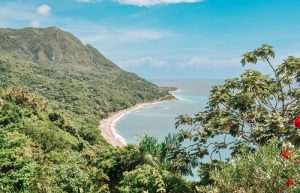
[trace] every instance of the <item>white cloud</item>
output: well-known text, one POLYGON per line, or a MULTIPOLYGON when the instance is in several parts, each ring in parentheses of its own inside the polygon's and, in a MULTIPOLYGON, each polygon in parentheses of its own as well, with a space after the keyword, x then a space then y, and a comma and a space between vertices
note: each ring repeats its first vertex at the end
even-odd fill
POLYGON ((175 35, 173 31, 170 31, 158 28, 136 27, 133 26, 115 25, 108 23, 98 23, 90 21, 82 20, 78 20, 75 24, 70 22, 66 22, 64 30, 68 31, 78 37, 82 42, 86 44, 90 44, 96 48, 106 56, 112 60, 116 63, 119 61, 123 61, 135 58, 140 58, 145 56, 149 56, 149 51, 150 53, 153 46, 156 51, 163 49, 157 45, 162 41, 168 40, 171 37, 175 35))
MULTIPOLYGON (((92 29, 91 27, 86 26, 86 30, 80 32, 81 35, 80 36, 83 42, 93 44, 98 43, 109 42, 110 44, 117 43, 117 44, 129 42, 148 41, 153 41, 165 38, 166 37, 171 34, 168 32, 155 29, 131 28, 113 27, 115 28, 109 27, 101 27, 95 28, 95 24, 92 29)), ((71 30, 69 31, 73 31, 75 30, 71 30)))
POLYGON ((150 57, 144 57, 140 58, 134 59, 118 62, 116 63, 121 67, 126 69, 129 68, 143 68, 147 66, 148 67, 153 67, 158 68, 163 66, 167 63, 166 62, 154 59, 150 57))
POLYGON ((186 62, 179 65, 180 68, 211 68, 218 67, 218 68, 222 67, 239 66, 240 64, 240 59, 242 58, 218 58, 199 56, 201 57, 195 57, 191 59, 186 62))
POLYGON ((44 5, 39 5, 41 6, 37 7, 36 12, 39 16, 49 16, 51 12, 51 7, 49 5, 45 4, 42 4, 44 5))
POLYGON ((22 3, 21 2, 19 3, 10 3, 4 4, 0 6, 0 26, 3 27, 20 27, 31 25, 29 26, 36 27, 40 27, 41 23, 41 21, 43 21, 49 17, 43 17, 50 14, 51 8, 46 8, 45 4, 38 7, 35 7, 31 5, 22 3))
POLYGON ((99 1, 97 0, 77 0, 77 2, 86 3, 93 3, 99 1))
POLYGON ((35 27, 36 28, 40 27, 40 22, 37 18, 36 20, 32 20, 31 23, 31 27, 35 27))
POLYGON ((32 18, 31 25, 33 27, 40 27, 41 23, 42 16, 43 17, 50 16, 51 12, 51 8, 50 6, 46 4, 43 4, 39 6, 36 9, 36 16, 33 20, 32 18))
MULTIPOLYGON (((201 2, 205 0, 112 0, 114 1, 123 4, 133 5, 142 7, 143 6, 150 7, 148 6, 163 5, 170 4, 187 3, 192 3, 201 2)), ((101 1, 99 0, 77 0, 77 2, 86 3, 93 3, 101 1)))
POLYGON ((145 39, 154 40, 163 38, 163 37, 167 34, 161 31, 149 29, 136 29, 138 30, 133 29, 129 29, 129 30, 124 29, 119 31, 121 32, 119 33, 126 35, 124 36, 140 39, 145 39))
POLYGON ((118 2, 122 4, 126 4, 138 6, 142 7, 143 6, 150 7, 148 6, 163 5, 170 4, 187 3, 192 3, 201 2, 204 0, 115 0, 118 2))

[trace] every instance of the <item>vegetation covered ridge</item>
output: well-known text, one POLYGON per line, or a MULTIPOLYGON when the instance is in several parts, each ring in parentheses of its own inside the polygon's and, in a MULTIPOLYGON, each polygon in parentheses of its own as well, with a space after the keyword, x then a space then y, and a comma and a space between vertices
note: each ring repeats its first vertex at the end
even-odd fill
POLYGON ((92 145, 90 142, 91 137, 75 126, 70 122, 66 121, 62 115, 48 108, 46 99, 42 97, 20 90, 6 90, 0 89, 0 185, 0 192, 28 192, 37 193, 60 192, 64 193, 87 192, 93 193, 98 192, 105 192, 109 193, 120 192, 129 193, 134 192, 139 193, 141 188, 145 188, 156 192, 156 187, 164 192, 166 190, 174 190, 171 192, 179 192, 183 188, 188 192, 192 192, 190 184, 179 175, 164 169, 156 167, 144 149, 133 145, 129 145, 123 148, 114 148, 104 143, 100 143, 92 145))
POLYGON ((105 118, 111 113, 133 106, 138 103, 156 100, 162 97, 168 96, 168 90, 161 88, 143 79, 132 73, 126 72, 121 69, 106 58, 94 48, 90 45, 85 45, 77 38, 71 34, 54 27, 48 28, 1 29, 0 30, 0 88, 10 89, 13 88, 20 88, 43 96, 48 99, 50 107, 54 110, 63 114, 67 120, 72 120, 78 127, 82 127, 89 132, 98 133, 97 128, 100 118, 105 118))

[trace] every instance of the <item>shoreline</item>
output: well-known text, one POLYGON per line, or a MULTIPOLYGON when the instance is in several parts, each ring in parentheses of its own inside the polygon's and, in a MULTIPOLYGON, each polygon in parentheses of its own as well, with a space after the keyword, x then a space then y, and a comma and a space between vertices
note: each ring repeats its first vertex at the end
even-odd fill
MULTIPOLYGON (((177 100, 176 98, 174 99, 167 99, 165 100, 161 99, 151 102, 140 103, 132 107, 119 111, 113 113, 107 118, 100 120, 99 128, 104 139, 110 144, 115 147, 123 147, 127 145, 126 141, 122 136, 117 133, 115 126, 117 121, 124 116, 129 113, 144 107, 144 106, 156 104, 164 102, 174 101, 177 100)), ((169 92, 171 93, 176 92, 180 92, 183 90, 178 89, 174 91, 169 92)))

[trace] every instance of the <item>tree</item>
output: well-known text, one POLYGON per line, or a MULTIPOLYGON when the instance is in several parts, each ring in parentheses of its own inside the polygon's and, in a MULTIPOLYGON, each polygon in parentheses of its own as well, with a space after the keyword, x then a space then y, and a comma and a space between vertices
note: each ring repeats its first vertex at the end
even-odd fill
POLYGON ((182 145, 185 141, 189 141, 189 145, 183 146, 177 150, 185 152, 192 157, 194 161, 209 154, 219 153, 223 149, 231 148, 232 155, 238 154, 244 146, 253 151, 255 146, 266 144, 270 139, 275 138, 281 141, 290 141, 295 145, 299 146, 300 138, 299 130, 294 127, 293 121, 300 113, 300 91, 299 87, 300 79, 300 58, 290 57, 281 64, 276 66, 270 62, 275 56, 275 52, 271 46, 264 44, 261 47, 244 54, 241 62, 244 67, 247 64, 256 64, 260 62, 266 63, 271 68, 273 75, 264 74, 255 70, 247 70, 238 78, 231 79, 227 80, 221 85, 214 86, 211 92, 206 110, 193 116, 182 115, 177 118, 176 128, 186 125, 194 127, 188 130, 180 130, 178 139, 182 145), (218 136, 225 138, 220 141, 210 140, 218 136), (209 148, 213 148, 210 153, 209 148))
MULTIPOLYGON (((35 157, 41 156, 41 150, 26 136, 15 131, 13 132, 9 132, 3 129, 1 129, 0 132, 0 192, 25 192, 29 190, 32 192, 39 192, 38 186, 39 182, 39 167, 35 159, 35 157)), ((0 127, 1 128, 1 123, 0 127)))
POLYGON ((166 193, 166 189, 161 172, 155 168, 148 165, 143 165, 134 170, 130 172, 125 172, 124 175, 124 179, 121 181, 119 191, 122 193, 139 193, 143 192, 154 193, 166 193))
POLYGON ((178 160, 177 157, 181 157, 188 156, 181 151, 176 151, 182 146, 177 140, 177 135, 173 135, 169 134, 170 135, 166 136, 163 142, 158 142, 157 138, 151 137, 146 135, 146 136, 142 138, 139 144, 139 151, 143 154, 144 158, 144 162, 154 167, 171 172, 178 175, 192 175, 192 168, 196 166, 196 163, 190 160, 191 159, 178 160))
POLYGON ((295 148, 287 144, 282 147, 278 140, 272 140, 270 144, 259 147, 255 153, 249 154, 247 151, 242 153, 239 157, 234 158, 231 163, 221 163, 218 169, 211 170, 210 174, 214 182, 211 186, 202 186, 201 190, 208 193, 219 192, 229 193, 234 192, 284 192, 295 193, 300 191, 300 176, 299 172, 300 168, 300 148, 295 148))
POLYGON ((151 166, 147 164, 138 166, 135 170, 124 172, 124 177, 120 184, 119 188, 119 192, 124 193, 168 193, 173 193, 184 192, 189 193, 194 192, 191 187, 191 184, 187 182, 180 176, 174 174, 162 169, 151 166))

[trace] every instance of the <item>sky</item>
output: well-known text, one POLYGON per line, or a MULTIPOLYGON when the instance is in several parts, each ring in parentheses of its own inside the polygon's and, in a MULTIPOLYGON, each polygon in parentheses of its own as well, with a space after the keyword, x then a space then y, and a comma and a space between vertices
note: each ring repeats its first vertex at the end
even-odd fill
MULTIPOLYGON (((300 15, 300 0, 295 0, 0 0, 0 27, 5 28, 42 27, 55 26, 72 33, 80 39, 85 44, 89 43, 96 48, 109 59, 125 70, 136 73, 147 79, 223 79, 237 77, 245 70, 239 63, 244 52, 250 51, 264 43, 272 45, 276 51, 277 55, 273 62, 276 66, 289 55, 300 57, 300 27, 299 23, 300 15)), ((267 73, 271 73, 265 64, 245 67, 261 70, 267 73)))

